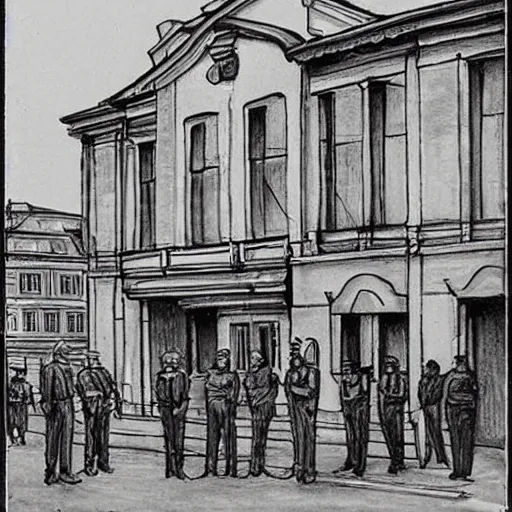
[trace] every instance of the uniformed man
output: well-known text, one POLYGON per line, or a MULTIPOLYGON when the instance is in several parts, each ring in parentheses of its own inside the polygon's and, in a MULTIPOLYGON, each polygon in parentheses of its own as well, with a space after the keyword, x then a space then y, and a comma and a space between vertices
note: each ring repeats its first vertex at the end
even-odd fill
POLYGON ((254 476, 259 476, 263 472, 265 465, 265 453, 269 427, 272 419, 275 414, 275 403, 278 392, 278 380, 277 375, 273 374, 272 370, 259 351, 253 351, 251 354, 250 368, 247 372, 243 382, 252 419, 252 440, 251 451, 250 474, 254 476))
POLYGON ((41 369, 41 404, 46 420, 46 446, 45 457, 46 461, 45 484, 50 485, 60 482, 75 484, 82 482, 72 471, 72 449, 74 429, 74 408, 73 401, 74 391, 72 370, 69 360, 70 349, 63 340, 54 345, 51 361, 41 369), (60 462, 60 468, 56 465, 60 462))
POLYGON ((345 421, 346 435, 347 457, 343 466, 338 471, 351 471, 357 476, 362 477, 366 467, 367 449, 369 437, 370 397, 370 389, 371 367, 360 368, 358 364, 352 361, 345 361, 342 366, 342 374, 340 386, 340 399, 345 421))
POLYGON ((77 374, 77 390, 82 402, 85 428, 85 447, 84 456, 85 462, 84 473, 88 476, 96 476, 99 470, 106 473, 112 473, 113 469, 109 466, 109 447, 110 415, 115 407, 117 417, 121 418, 121 398, 117 387, 109 371, 100 364, 100 352, 91 350, 86 353, 86 366, 77 374))
POLYGON ((285 379, 285 389, 288 400, 289 409, 292 420, 292 433, 294 440, 294 452, 296 459, 294 463, 294 474, 298 482, 308 484, 316 480, 315 454, 316 442, 316 420, 320 387, 320 375, 318 369, 306 364, 302 356, 295 352, 292 356, 290 362, 290 368, 287 372, 285 379))
POLYGON ((444 377, 440 375, 440 365, 434 360, 429 360, 425 365, 423 373, 418 386, 418 398, 424 417, 426 432, 426 447, 424 460, 420 464, 420 468, 425 468, 430 461, 433 449, 436 453, 437 463, 449 466, 445 448, 442 430, 441 415, 441 406, 443 394, 444 377))
POLYGON ((205 474, 218 475, 218 456, 220 439, 222 435, 226 464, 225 476, 237 477, 236 419, 237 405, 240 388, 240 381, 237 373, 230 370, 230 349, 222 349, 217 352, 216 362, 208 372, 205 385, 205 390, 207 406, 207 456, 205 474))
MULTIPOLYGON (((285 393, 287 399, 291 430, 293 447, 293 464, 291 472, 296 476, 298 472, 299 464, 299 453, 297 429, 296 409, 295 402, 295 395, 290 394, 290 383, 286 381, 292 373, 288 372, 285 377, 284 387, 285 393)), ((301 350, 302 340, 296 336, 290 344, 289 358, 290 364, 293 358, 301 355, 300 350, 301 350)))
POLYGON ((8 434, 12 444, 17 444, 26 445, 25 434, 28 429, 28 406, 32 405, 35 413, 35 405, 32 385, 25 380, 26 370, 25 366, 18 363, 12 363, 9 367, 16 374, 10 378, 8 389, 8 434), (14 436, 16 430, 17 432, 17 438, 14 436))
POLYGON ((398 359, 393 356, 386 356, 385 361, 384 373, 380 380, 379 387, 379 412, 381 427, 391 459, 388 469, 388 473, 393 474, 397 474, 398 470, 405 470, 404 457, 404 407, 407 397, 407 388, 405 376, 400 371, 400 365, 398 359))
POLYGON ((184 466, 184 444, 186 415, 189 403, 189 377, 182 368, 182 357, 178 351, 173 350, 162 354, 161 359, 162 369, 157 375, 155 387, 157 401, 163 428, 166 453, 165 468, 165 478, 175 476, 179 479, 185 479, 184 466))
POLYGON ((453 480, 466 480, 471 481, 470 476, 472 472, 474 449, 474 439, 478 390, 475 374, 468 368, 467 357, 463 355, 457 355, 454 360, 454 369, 447 374, 445 386, 446 417, 449 429, 453 463, 453 471, 449 477, 453 480))

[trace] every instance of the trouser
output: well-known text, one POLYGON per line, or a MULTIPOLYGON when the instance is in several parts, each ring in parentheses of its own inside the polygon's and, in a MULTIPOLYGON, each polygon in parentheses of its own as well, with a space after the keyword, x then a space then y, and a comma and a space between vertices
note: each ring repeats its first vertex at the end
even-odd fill
POLYGON ((97 456, 97 463, 99 468, 107 468, 109 465, 109 442, 110 420, 110 403, 106 401, 100 396, 92 398, 87 398, 83 403, 83 407, 85 427, 85 450, 84 455, 86 468, 93 468, 95 459, 97 456))
POLYGON ((380 416, 381 426, 391 460, 391 465, 396 468, 404 465, 404 409, 403 404, 391 404, 382 404, 380 408, 380 416))
POLYGON ((441 419, 441 409, 440 404, 430 405, 423 408, 426 432, 426 446, 424 464, 428 464, 431 458, 433 449, 435 451, 438 463, 448 463, 442 430, 441 419))
POLYGON ((28 405, 24 403, 20 402, 12 402, 8 404, 8 433, 10 438, 14 443, 14 430, 16 429, 18 432, 18 437, 22 440, 24 440, 25 433, 28 428, 28 405))
POLYGON ((316 431, 316 411, 297 400, 295 409, 296 427, 296 439, 298 455, 297 463, 298 467, 298 474, 314 476, 316 472, 315 467, 316 431))
POLYGON ((473 463, 474 437, 475 430, 476 412, 475 408, 461 405, 447 405, 446 409, 446 413, 450 436, 453 462, 453 473, 459 477, 467 477, 471 475, 473 463))
POLYGON ((236 406, 223 399, 213 399, 208 402, 207 421, 207 472, 217 474, 219 443, 222 436, 225 454, 226 468, 225 475, 237 476, 237 465, 236 426, 235 422, 236 414, 236 406))
POLYGON ((269 403, 253 407, 252 416, 252 433, 251 456, 251 460, 250 469, 251 473, 259 474, 263 471, 265 464, 265 454, 269 428, 274 412, 274 403, 269 403))
POLYGON ((292 437, 293 451, 293 466, 295 472, 299 465, 299 450, 298 441, 299 437, 297 433, 297 407, 295 399, 292 397, 288 397, 288 409, 290 420, 290 425, 292 437))
POLYGON ((349 468, 353 468, 355 472, 362 473, 365 471, 366 465, 367 451, 369 435, 369 404, 365 401, 352 404, 346 402, 344 405, 344 414, 346 430, 347 458, 345 466, 349 468))
POLYGON ((47 476, 58 476, 58 473, 65 474, 71 473, 72 467, 72 448, 74 428, 74 410, 73 403, 71 399, 52 402, 49 405, 50 409, 46 417, 46 447, 45 452, 46 470, 47 476), (60 469, 57 468, 57 462, 60 462, 60 469))
POLYGON ((184 447, 185 423, 186 411, 177 415, 173 415, 173 408, 169 406, 160 406, 159 410, 163 428, 165 447, 166 451, 165 468, 165 472, 166 476, 177 475, 183 472, 184 460, 184 447))

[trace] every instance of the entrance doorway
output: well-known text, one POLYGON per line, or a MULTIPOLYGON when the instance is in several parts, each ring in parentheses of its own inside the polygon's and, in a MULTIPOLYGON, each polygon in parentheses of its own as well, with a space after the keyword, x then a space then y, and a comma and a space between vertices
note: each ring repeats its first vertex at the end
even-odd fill
POLYGON ((202 374, 212 367, 216 359, 217 343, 217 309, 200 309, 188 314, 188 333, 190 357, 192 361, 191 373, 197 373, 202 374))
POLYGON ((504 297, 480 299, 466 302, 468 323, 467 330, 468 340, 468 354, 471 368, 475 371, 479 390, 476 425, 476 443, 481 445, 504 448, 505 444, 506 400, 505 396, 506 378, 505 339, 505 301, 504 297))
POLYGON ((408 319, 407 314, 397 313, 395 314, 385 314, 379 315, 379 367, 380 375, 382 375, 386 356, 393 356, 397 358, 400 364, 400 368, 404 370, 408 369, 408 319))

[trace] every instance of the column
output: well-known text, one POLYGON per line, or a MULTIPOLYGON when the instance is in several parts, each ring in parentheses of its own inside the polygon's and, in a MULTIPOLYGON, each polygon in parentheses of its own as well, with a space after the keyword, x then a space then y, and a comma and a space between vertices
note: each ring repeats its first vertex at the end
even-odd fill
POLYGON ((114 379, 121 388, 124 375, 125 349, 124 328, 124 319, 123 296, 121 278, 115 278, 114 291, 114 357, 114 379))
POLYGON ((151 390, 151 377, 150 344, 149 321, 149 311, 147 301, 141 301, 141 350, 141 373, 142 403, 142 416, 148 416, 152 414, 151 399, 152 395, 151 390))
POLYGON ((92 350, 97 350, 96 323, 96 281, 94 278, 90 278, 86 281, 88 285, 88 328, 89 348, 92 350))
POLYGON ((470 240, 471 197, 471 141, 470 118, 470 85, 469 66, 467 61, 462 59, 459 53, 458 58, 459 114, 458 118, 459 122, 458 132, 459 134, 459 149, 460 153, 459 164, 460 186, 460 207, 461 229, 461 237, 463 242, 470 240))
POLYGON ((122 177, 124 166, 124 145, 122 132, 116 132, 115 143, 116 143, 115 154, 115 244, 116 258, 122 249, 124 233, 123 232, 123 206, 124 202, 123 200, 122 177))
POLYGON ((140 224, 138 217, 139 211, 138 204, 139 186, 137 156, 137 149, 135 144, 130 143, 126 145, 126 156, 124 182, 124 192, 123 196, 124 204, 123 226, 124 232, 124 239, 123 250, 133 250, 138 248, 138 240, 137 235, 140 224))
POLYGON ((425 440, 424 425, 419 413, 418 388, 418 383, 421 376, 421 368, 423 356, 422 321, 422 257, 418 252, 418 229, 422 222, 421 193, 421 155, 420 98, 420 88, 419 71, 417 67, 417 54, 413 53, 407 56, 406 67, 406 103, 407 149, 408 213, 407 219, 408 237, 407 272, 408 313, 409 323, 409 406, 410 416, 415 432, 417 457, 421 460, 424 454, 425 440))
POLYGON ((365 226, 369 226, 371 222, 371 198, 372 184, 371 145, 370 109, 370 95, 369 84, 367 81, 360 84, 363 94, 363 146, 362 165, 363 197, 363 221, 365 226))

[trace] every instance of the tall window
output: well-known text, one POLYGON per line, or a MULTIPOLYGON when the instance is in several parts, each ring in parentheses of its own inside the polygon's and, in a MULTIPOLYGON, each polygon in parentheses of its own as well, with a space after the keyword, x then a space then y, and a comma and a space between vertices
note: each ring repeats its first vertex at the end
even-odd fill
POLYGON ((231 347, 234 357, 235 369, 240 370, 248 370, 250 363, 250 352, 254 350, 258 350, 268 362, 271 367, 275 368, 280 366, 279 339, 279 322, 265 321, 263 322, 248 322, 232 324, 230 329, 231 343, 231 347))
POLYGON ((492 219, 503 218, 505 209, 504 180, 504 111, 505 69, 504 58, 495 58, 475 63, 471 67, 471 84, 470 91, 471 95, 472 137, 472 210, 474 219, 492 219))
POLYGON ((82 313, 71 312, 66 314, 67 320, 67 332, 72 333, 84 333, 84 314, 82 313))
POLYGON ((21 273, 19 278, 20 280, 20 292, 24 293, 41 294, 41 274, 35 273, 21 273))
POLYGON ((139 157, 141 190, 141 202, 140 206, 141 214, 141 234, 140 243, 142 249, 151 248, 155 246, 155 177, 155 146, 154 142, 144 143, 139 145, 139 157))
POLYGON ((60 275, 60 291, 61 295, 80 295, 80 276, 75 274, 73 275, 60 275))
POLYGON ((44 332, 57 333, 61 330, 60 329, 59 312, 44 312, 44 332))
POLYGON ((371 181, 371 220, 373 225, 396 224, 403 224, 406 218, 406 143, 405 104, 405 88, 404 75, 400 74, 394 80, 384 83, 371 83, 369 89, 370 111, 371 181))
POLYGON ((363 89, 358 85, 347 86, 319 96, 320 128, 320 152, 325 194, 325 228, 330 231, 363 226, 363 195, 368 194, 371 199, 370 223, 376 225, 405 223, 406 217, 406 136, 405 113, 405 76, 401 74, 385 82, 373 82, 368 85, 369 108, 369 119, 363 119, 363 89), (363 192, 363 146, 366 142, 370 146, 371 170, 370 190, 363 192), (370 128, 368 141, 364 140, 363 127, 367 122, 370 128))
POLYGON ((252 233, 254 238, 262 238, 287 234, 288 225, 287 208, 287 127, 285 98, 281 96, 273 96, 248 108, 248 148, 250 179, 252 233))
POLYGON ((363 135, 362 90, 358 85, 353 85, 320 96, 320 140, 321 162, 324 179, 326 195, 325 200, 325 229, 330 230, 343 229, 362 225, 362 141, 363 135))
POLYGON ((233 349, 234 361, 236 370, 246 371, 249 367, 250 363, 249 361, 250 357, 250 324, 246 323, 241 324, 231 324, 231 344, 233 349))
POLYGON ((189 144, 190 149, 189 166, 191 178, 191 203, 190 207, 191 219, 191 235, 192 243, 197 245, 216 243, 220 241, 219 204, 219 164, 217 115, 213 114, 191 122, 189 144))
POLYGON ((23 332, 35 332, 38 330, 37 313, 36 311, 23 311, 22 315, 23 327, 23 332))
POLYGON ((7 327, 8 331, 17 331, 18 329, 18 316, 16 312, 12 311, 8 311, 7 316, 7 327))
POLYGON ((341 361, 353 361, 360 362, 361 358, 360 341, 361 317, 358 315, 342 315, 341 320, 341 361))

